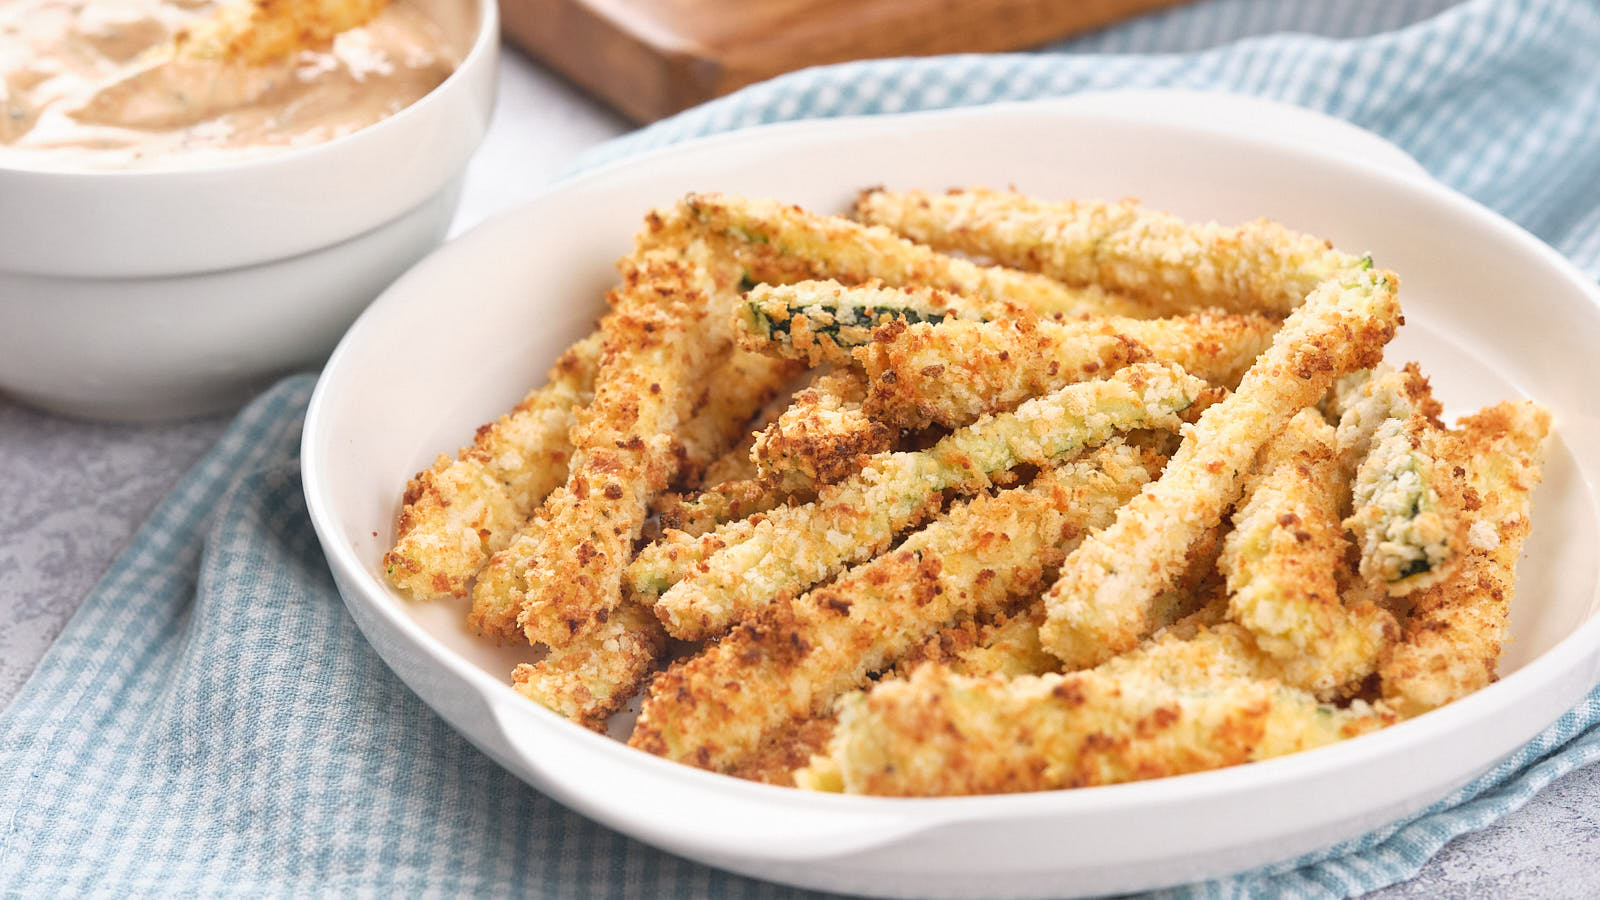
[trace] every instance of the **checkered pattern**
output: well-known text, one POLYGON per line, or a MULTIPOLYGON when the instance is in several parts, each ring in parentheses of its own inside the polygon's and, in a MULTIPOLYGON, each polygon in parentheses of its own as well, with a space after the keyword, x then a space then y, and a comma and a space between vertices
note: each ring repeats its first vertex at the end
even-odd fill
MULTIPOLYGON (((6 896, 149 895, 799 896, 799 892, 710 870, 645 847, 574 815, 511 777, 467 745, 387 671, 345 614, 317 549, 300 493, 296 447, 310 380, 286 381, 245 409, 218 445, 155 511, 0 718, 0 893, 6 896)), ((1592 273, 1600 273, 1600 28, 1600 8, 1592 2, 1474 2, 1440 12, 1438 0, 1219 0, 1167 12, 1039 54, 867 62, 807 71, 748 89, 602 147, 584 166, 733 127, 785 119, 942 107, 1052 96, 1093 88, 1171 86, 1239 91, 1294 102, 1342 116, 1391 138, 1444 181, 1522 223, 1592 273)), ((1412 820, 1273 869, 1171 892, 1174 897, 1346 897, 1408 878, 1447 841, 1516 809, 1544 785, 1600 756, 1598 692, 1504 764, 1412 820)))

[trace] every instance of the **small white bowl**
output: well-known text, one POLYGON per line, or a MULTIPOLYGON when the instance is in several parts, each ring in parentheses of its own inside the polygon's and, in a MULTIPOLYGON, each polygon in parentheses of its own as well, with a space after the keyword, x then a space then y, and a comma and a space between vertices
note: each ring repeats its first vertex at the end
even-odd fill
MULTIPOLYGON (((1584 696, 1600 676, 1594 483, 1600 479, 1600 356, 1600 290, 1559 255, 1508 221, 1432 181, 1392 149, 1371 155, 1344 141, 1339 156, 1257 135, 1272 110, 1224 120, 1203 114, 1206 97, 1189 97, 1195 115, 1154 120, 1122 114, 1113 98, 1088 108, 1038 102, 927 114, 771 126, 673 147, 583 175, 457 239, 400 279, 355 325, 328 362, 307 413, 302 450, 304 486, 312 519, 350 614, 394 671, 467 738, 528 783, 608 826, 672 852, 750 875, 814 888, 903 896, 1057 896, 1128 892, 1209 878, 1295 857, 1416 813, 1506 757, 1584 696), (1400 274, 1407 322, 1389 358, 1421 361, 1451 415, 1521 395, 1552 407, 1557 422, 1519 583, 1501 681, 1461 701, 1372 735, 1262 763, 1140 783, 1021 795, 910 799, 821 795, 745 782, 662 760, 576 726, 516 694, 506 683, 518 651, 491 646, 465 631, 462 603, 408 603, 387 586, 381 568, 406 478, 514 403, 568 343, 590 328, 645 209, 699 189, 773 196, 824 211, 845 210, 859 186, 938 187, 1007 183, 1044 196, 1136 197, 1191 218, 1238 222, 1265 215, 1363 252, 1400 274), (395 353, 425 332, 427 354, 395 353)), ((1301 116, 1286 132, 1310 138, 1316 124, 1301 116)))
POLYGON ((391 117, 329 142, 224 164, 134 171, 62 171, 0 164, 0 389, 33 405, 94 419, 149 420, 198 414, 235 405, 276 376, 321 362, 356 316, 382 289, 441 240, 456 208, 464 167, 487 130, 493 105, 499 18, 494 0, 473 0, 477 15, 472 47, 455 72, 428 94, 391 117))

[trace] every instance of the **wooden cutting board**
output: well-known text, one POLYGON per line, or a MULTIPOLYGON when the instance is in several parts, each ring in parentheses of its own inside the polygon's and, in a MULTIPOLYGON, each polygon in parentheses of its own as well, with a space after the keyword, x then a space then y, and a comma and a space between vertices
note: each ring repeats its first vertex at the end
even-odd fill
POLYGON ((536 57, 638 122, 647 122, 732 91, 747 84, 807 66, 864 58, 968 52, 994 52, 1029 48, 1182 0, 743 0, 500 0, 505 33, 536 57))

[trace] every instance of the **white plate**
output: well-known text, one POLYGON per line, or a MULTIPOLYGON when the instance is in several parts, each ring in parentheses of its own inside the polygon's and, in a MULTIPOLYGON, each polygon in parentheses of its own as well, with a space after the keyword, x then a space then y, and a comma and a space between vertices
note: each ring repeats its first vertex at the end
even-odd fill
MULTIPOLYGON (((1216 876, 1299 855, 1414 813, 1505 757, 1580 699, 1600 676, 1600 623, 1596 617, 1596 457, 1600 425, 1592 384, 1600 384, 1600 291, 1557 254, 1508 222, 1419 175, 1402 153, 1302 116, 1288 134, 1343 134, 1330 145, 1381 159, 1364 163, 1186 117, 1156 120, 1118 113, 1115 100, 1094 107, 1038 103, 900 116, 779 125, 681 145, 583 175, 458 239, 416 267, 368 310, 333 354, 311 403, 303 444, 304 483, 311 514, 346 605, 380 654, 421 697, 485 752, 537 788, 611 827, 675 853, 759 877, 826 889, 923 896, 1056 895, 1131 891, 1216 876), (460 603, 407 603, 387 588, 378 562, 390 542, 401 489, 410 475, 516 401, 567 344, 588 330, 645 209, 706 188, 773 196, 824 211, 843 210, 860 186, 1011 185, 1046 196, 1134 197, 1189 217, 1230 222, 1265 216, 1325 237, 1400 272, 1407 322, 1390 358, 1420 360, 1452 414, 1518 395, 1536 398, 1555 410, 1558 432, 1535 503, 1535 529, 1522 570, 1502 681, 1461 702, 1370 736, 1265 763, 1144 783, 1028 795, 906 800, 819 795, 743 782, 660 760, 579 728, 520 697, 505 684, 519 652, 489 647, 465 632, 460 603)), ((1273 117, 1260 106, 1234 125, 1273 117)))

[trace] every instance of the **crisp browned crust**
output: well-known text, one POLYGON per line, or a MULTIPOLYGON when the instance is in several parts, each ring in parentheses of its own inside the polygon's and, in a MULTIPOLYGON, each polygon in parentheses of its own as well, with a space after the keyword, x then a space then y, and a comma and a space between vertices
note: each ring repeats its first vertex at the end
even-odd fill
POLYGON ((1187 223, 1170 214, 1145 208, 1131 201, 1049 203, 1016 193, 976 188, 938 194, 921 191, 897 193, 876 189, 861 192, 855 212, 865 222, 883 226, 937 249, 972 254, 1024 270, 1039 272, 1073 285, 1095 285, 1119 291, 1168 314, 1214 307, 1237 312, 1289 313, 1320 283, 1351 267, 1357 260, 1337 251, 1325 240, 1293 232, 1274 222, 1261 220, 1234 227, 1187 223))
POLYGON ((455 460, 441 454, 432 467, 417 474, 407 485, 398 519, 396 543, 382 561, 393 585, 420 599, 467 595, 469 581, 492 554, 506 547, 528 516, 565 477, 572 448, 568 434, 578 409, 592 397, 595 373, 601 352, 601 337, 595 333, 567 349, 548 372, 546 384, 531 390, 511 412, 477 429, 472 445, 462 449, 455 460))
POLYGON ((817 377, 808 387, 796 393, 789 408, 777 420, 757 435, 751 453, 760 477, 788 492, 813 491, 820 485, 839 481, 860 470, 863 457, 893 449, 898 435, 898 430, 869 416, 861 407, 867 389, 860 375, 852 369, 842 369, 817 377))
MULTIPOLYGON (((783 391, 805 367, 799 362, 762 355, 734 347, 729 355, 710 375, 690 418, 681 424, 678 432, 683 454, 676 474, 680 483, 696 484, 706 477, 707 469, 748 436, 750 420, 783 391)), ((711 484, 728 479, 720 474, 711 484)))
POLYGON ((827 713, 835 696, 865 683, 869 675, 886 668, 944 628, 960 620, 1001 612, 1012 599, 1039 590, 1045 570, 1089 530, 1110 521, 1116 508, 1149 479, 1149 462, 1138 452, 1119 441, 1073 463, 1041 473, 1032 485, 961 503, 890 553, 844 573, 838 580, 789 603, 770 604, 699 656, 674 666, 653 681, 630 744, 641 749, 706 768, 724 770, 736 765, 782 723, 827 713))
POLYGON ((1212 677, 1202 691, 1170 683, 1136 666, 1115 673, 1096 670, 1060 675, 971 678, 934 665, 924 665, 908 679, 881 682, 871 692, 844 697, 828 755, 796 775, 797 784, 833 784, 850 793, 914 796, 1002 793, 1078 787, 1148 779, 1240 764, 1322 745, 1382 727, 1385 717, 1362 706, 1345 710, 1321 706, 1308 694, 1280 687, 1273 682, 1240 677, 1212 677))
POLYGON ((325 45, 340 33, 367 23, 389 5, 390 0, 252 0, 248 5, 228 4, 221 5, 212 17, 179 33, 174 42, 179 57, 194 59, 232 59, 251 64, 267 63, 306 49, 316 49, 325 45))
POLYGON ((1334 430, 1313 407, 1299 413, 1267 449, 1261 470, 1246 487, 1246 498, 1234 515, 1221 563, 1230 590, 1230 617, 1247 628, 1262 648, 1283 663, 1286 682, 1325 697, 1372 674, 1384 649, 1398 636, 1398 626, 1390 612, 1367 600, 1347 606, 1339 593, 1349 547, 1340 518, 1342 495, 1349 487, 1341 481, 1334 430))
POLYGON ((1069 321, 1007 319, 987 322, 951 320, 935 324, 890 323, 876 328, 871 344, 858 348, 855 355, 866 375, 869 391, 864 407, 869 416, 908 430, 934 424, 958 428, 985 414, 1007 410, 1026 400, 1073 382, 1100 377, 1125 365, 1148 360, 1176 363, 1194 376, 1231 387, 1269 344, 1279 322, 1265 317, 1206 314, 1159 320, 1100 317, 1069 321))
POLYGON ((1491 407, 1461 421, 1447 443, 1444 458, 1467 483, 1468 546, 1458 568, 1442 582, 1414 596, 1413 608, 1402 639, 1379 669, 1384 697, 1400 712, 1413 716, 1458 699, 1492 682, 1508 626, 1509 605, 1514 592, 1516 563, 1531 526, 1529 515, 1531 494, 1542 476, 1543 444, 1551 423, 1549 412, 1530 402, 1510 402, 1491 407))
POLYGON ((1081 545, 1064 564, 1061 577, 1046 595, 1048 617, 1042 633, 1046 646, 1070 668, 1092 665, 1133 647, 1153 630, 1152 600, 1172 584, 1195 540, 1215 526, 1239 494, 1243 477, 1256 454, 1299 410, 1317 403, 1338 376, 1375 365, 1399 324, 1398 279, 1393 273, 1360 269, 1320 286, 1287 320, 1268 349, 1246 373, 1237 391, 1205 410, 1159 479, 1121 510, 1116 522, 1081 545))
POLYGON ((1047 277, 996 266, 981 266, 908 241, 883 228, 867 227, 844 218, 817 215, 801 208, 766 199, 700 193, 688 195, 677 207, 652 214, 648 239, 660 242, 678 241, 685 232, 717 242, 719 252, 740 264, 750 282, 784 284, 825 278, 854 285, 875 280, 894 287, 928 287, 960 294, 972 300, 1000 305, 1014 303, 1042 314, 1106 313, 1136 315, 1147 313, 1145 307, 1092 286, 1074 288, 1047 277))
POLYGON ((563 648, 552 648, 540 662, 518 665, 512 674, 512 686, 521 694, 593 730, 604 731, 605 719, 640 689, 666 651, 667 637, 651 611, 634 603, 623 603, 601 624, 563 648))
POLYGON ((625 272, 624 284, 614 291, 614 312, 603 321, 604 353, 597 373, 594 398, 571 430, 575 452, 565 491, 554 493, 539 512, 546 525, 530 561, 519 623, 530 642, 561 646, 597 624, 622 600, 622 569, 628 564, 653 499, 666 488, 679 463, 674 435, 726 345, 709 326, 724 320, 734 277, 698 244, 691 248, 642 254, 625 272))

